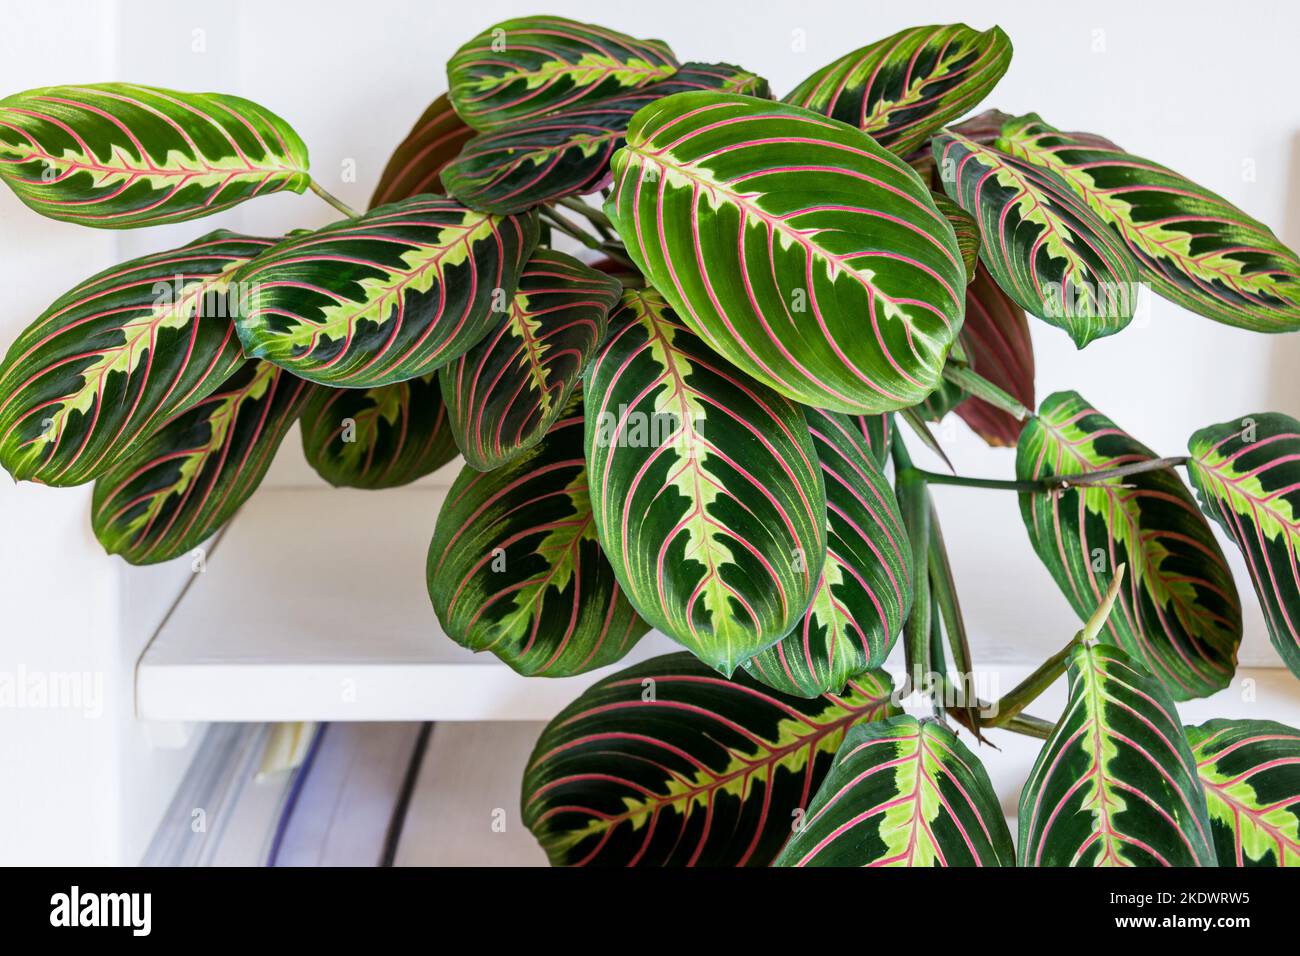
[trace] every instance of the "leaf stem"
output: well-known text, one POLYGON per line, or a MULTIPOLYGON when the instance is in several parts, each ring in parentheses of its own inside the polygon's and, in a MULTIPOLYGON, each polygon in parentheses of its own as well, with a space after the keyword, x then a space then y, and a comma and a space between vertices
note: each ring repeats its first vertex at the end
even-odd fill
POLYGON ((927 487, 918 470, 914 468, 899 433, 895 431, 892 437, 892 450, 896 472, 896 493, 912 553, 913 606, 904 627, 904 642, 908 673, 906 679, 910 686, 916 686, 929 671, 931 631, 931 600, 929 576, 930 509, 927 487))
POLYGON ((1009 723, 1063 674, 1069 658, 1076 646, 1093 642, 1105 623, 1117 599, 1126 568, 1125 564, 1120 564, 1116 569, 1106 594, 1085 625, 1063 648, 1051 656, 995 704, 994 716, 982 721, 985 726, 1001 727, 1009 723))
POLYGON ((556 228, 593 250, 605 252, 602 241, 584 230, 580 226, 551 207, 540 207, 542 217, 546 219, 556 228))
POLYGON ((1041 492, 1051 490, 1044 482, 1036 480, 1022 481, 978 478, 930 472, 922 469, 913 468, 909 469, 927 483, 967 487, 1007 490, 1022 492, 1041 492))
POLYGON ((323 188, 315 179, 310 179, 309 186, 312 191, 346 217, 352 219, 358 218, 361 214, 323 188))
POLYGON ((1186 456, 1173 456, 1132 463, 1110 469, 1073 475, 1058 475, 1042 480, 1054 488, 1063 488, 1080 485, 1095 485, 1117 478, 1186 465, 1190 459, 1186 456))
POLYGON ((910 469, 928 484, 935 484, 1036 493, 1052 492, 1079 486, 1096 486, 1118 478, 1185 465, 1190 460, 1186 455, 1137 462, 1106 470, 1076 474, 1063 474, 1041 479, 1011 480, 991 479, 936 473, 916 468, 910 469))
POLYGON ((584 216, 605 235, 606 240, 612 238, 608 232, 612 229, 612 223, 604 212, 575 197, 565 196, 557 200, 560 204, 584 216))
POLYGON ((978 374, 968 366, 956 365, 944 365, 943 377, 950 382, 957 385, 970 394, 1010 414, 1018 421, 1022 421, 1031 416, 1032 411, 1007 392, 978 374))

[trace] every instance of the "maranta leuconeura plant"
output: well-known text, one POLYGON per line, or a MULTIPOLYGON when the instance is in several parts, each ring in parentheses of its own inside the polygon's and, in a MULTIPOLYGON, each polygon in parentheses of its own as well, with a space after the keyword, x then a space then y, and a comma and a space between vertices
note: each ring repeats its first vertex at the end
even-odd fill
POLYGON ((447 65, 448 84, 397 148, 365 211, 351 210, 313 180, 307 146, 285 118, 242 97, 109 83, 38 88, 0 99, 0 178, 33 213, 83 227, 120 230, 189 222, 276 191, 316 192, 340 213, 331 225, 259 237, 195 228, 189 242, 80 279, 10 344, 0 369, 0 463, 14 478, 58 486, 93 483, 93 531, 107 550, 136 565, 172 559, 202 545, 252 496, 286 434, 299 423, 308 462, 332 485, 379 490, 413 482, 463 454, 464 463, 429 534, 430 629, 537 679, 607 670, 542 732, 522 782, 522 816, 555 865, 1300 865, 1300 730, 1257 719, 1182 725, 1177 705, 1229 685, 1252 589, 1282 661, 1300 676, 1300 422, 1282 412, 1229 409, 1165 458, 1072 390, 1035 398, 1032 322, 1084 348, 1132 322, 1141 285, 1208 320, 1263 334, 1300 332, 1300 260, 1266 226, 1208 189, 1093 132, 1062 132, 1039 112, 1015 117, 983 106, 1013 57, 1008 35, 958 24, 912 28, 844 54, 777 98, 765 79, 734 63, 681 62, 665 42, 542 15, 497 24, 463 45, 447 65), (1082 623, 1078 634, 1001 701, 979 701, 959 675, 930 688, 932 715, 905 714, 884 660, 901 640, 908 673, 971 674, 972 662, 930 484, 1000 487, 1018 494, 1028 539, 1082 623), (1014 476, 976 480, 914 466, 907 444, 935 441, 925 423, 955 413, 989 444, 1015 447, 1014 476), (1009 827, 982 761, 999 755, 980 744, 994 727, 1043 740, 1009 827), (681 652, 615 667, 652 628, 680 644, 681 652), (1066 675, 1069 695, 1059 716, 1026 713, 1042 689, 1066 675), (1233 580, 1223 548, 1240 548, 1251 587, 1233 580))

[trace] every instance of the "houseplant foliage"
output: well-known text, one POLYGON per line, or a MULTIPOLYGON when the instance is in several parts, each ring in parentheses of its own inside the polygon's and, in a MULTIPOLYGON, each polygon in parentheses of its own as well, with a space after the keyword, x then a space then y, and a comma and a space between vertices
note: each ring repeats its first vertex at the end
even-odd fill
POLYGON ((369 210, 350 210, 311 177, 307 147, 284 119, 244 98, 110 83, 39 88, 0 99, 0 177, 33 212, 83 227, 121 229, 194 220, 274 191, 317 192, 342 218, 322 228, 261 237, 218 230, 79 280, 11 344, 0 368, 0 462, 14 478, 59 486, 93 483, 93 529, 107 550, 142 565, 199 549, 251 496, 295 421, 309 461, 330 484, 371 490, 405 484, 465 456, 433 531, 426 578, 434 613, 449 637, 531 676, 573 676, 618 663, 652 627, 683 649, 602 676, 546 727, 523 778, 523 818, 556 865, 1287 865, 1300 863, 1300 731, 1267 721, 1219 720, 1183 728, 1176 705, 1228 686, 1242 635, 1242 600, 1212 526, 1240 549, 1280 657, 1300 675, 1300 422, 1276 411, 1240 414, 1196 431, 1185 455, 1163 458, 1074 391, 1036 399, 1030 324, 1060 328, 1080 349, 1130 323, 1141 283, 1202 317, 1256 333, 1300 331, 1300 261, 1268 228, 1211 191, 1094 133, 1061 132, 1039 114, 972 113, 993 90, 1013 56, 1008 36, 959 24, 910 28, 827 63, 778 101, 763 78, 735 64, 681 62, 664 42, 542 15, 497 24, 466 43, 448 63, 448 91, 430 103, 379 178, 369 210), (1028 535, 1083 627, 1001 701, 978 701, 955 582, 928 487, 941 482, 1018 493, 1028 535), (907 446, 952 413, 992 445, 1016 447, 1014 474, 1000 479, 929 473, 913 466, 907 446), (1044 740, 1013 828, 1002 818, 978 745, 999 729, 1044 740), (1054 721, 1026 713, 1035 697, 1068 674, 1068 705, 1054 721), (900 710, 899 692, 919 690, 934 712, 919 719, 900 710), (882 667, 901 637, 907 671, 897 683, 882 667))

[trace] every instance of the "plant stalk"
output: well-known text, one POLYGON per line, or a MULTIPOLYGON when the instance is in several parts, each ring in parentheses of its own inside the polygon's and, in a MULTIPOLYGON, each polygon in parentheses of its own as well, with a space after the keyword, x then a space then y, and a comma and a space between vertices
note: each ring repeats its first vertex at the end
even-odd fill
POLYGON ((315 179, 311 179, 309 183, 310 188, 313 192, 346 217, 350 219, 358 218, 361 214, 323 188, 315 179))
POLYGON ((952 365, 944 365, 943 377, 972 395, 1010 414, 1018 421, 1022 421, 1033 414, 1031 410, 1007 392, 978 374, 968 366, 952 365))
POLYGON ((1175 456, 1138 462, 1101 471, 1067 475, 1058 475, 1042 479, 1018 480, 989 479, 937 473, 915 468, 911 468, 925 483, 1034 493, 1046 493, 1074 487, 1099 485, 1118 478, 1185 465, 1189 460, 1187 456, 1175 456))
POLYGON ((1082 629, 1059 651, 1055 653, 997 702, 994 716, 983 721, 986 726, 1002 727, 1018 715, 1064 673, 1069 657, 1078 644, 1094 642, 1109 615, 1117 598, 1127 566, 1121 564, 1116 569, 1106 595, 1082 629))
MULTIPOLYGON (((942 623, 954 666, 964 691, 972 690, 969 686, 973 669, 973 659, 948 555, 933 499, 927 494, 930 518, 929 574, 932 597, 942 623)), ((967 712, 967 719, 973 723, 975 718, 967 712)))
POLYGON ((602 241, 584 230, 571 220, 552 208, 543 206, 541 210, 542 217, 550 222, 552 226, 591 249, 604 252, 602 241))
POLYGON ((604 236, 606 240, 612 240, 612 223, 604 212, 575 197, 567 196, 557 200, 560 204, 586 217, 604 236))
POLYGON ((913 467, 900 434, 894 431, 891 448, 896 470, 896 492, 904 525, 907 530, 912 553, 913 605, 904 627, 904 640, 907 669, 906 682, 913 687, 929 670, 931 631, 931 606, 929 574, 930 509, 926 484, 913 467))

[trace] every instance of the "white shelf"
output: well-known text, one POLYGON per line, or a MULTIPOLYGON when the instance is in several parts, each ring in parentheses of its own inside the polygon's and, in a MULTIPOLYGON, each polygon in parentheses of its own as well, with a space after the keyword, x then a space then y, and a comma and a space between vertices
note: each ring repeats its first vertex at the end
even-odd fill
MULTIPOLYGON (((607 670, 561 679, 520 677, 489 653, 475 654, 457 645, 441 631, 424 584, 426 555, 446 487, 419 487, 379 492, 336 489, 265 489, 254 495, 208 555, 205 572, 196 575, 140 659, 137 672, 136 712, 145 719, 188 721, 393 720, 547 720, 607 670)), ((677 646, 661 634, 646 636, 619 666, 673 650, 677 646)))
MULTIPOLYGON (((489 653, 472 654, 443 634, 427 596, 424 573, 427 550, 446 487, 418 487, 380 492, 305 488, 264 489, 251 499, 207 557, 206 570, 193 578, 141 658, 137 672, 137 711, 142 718, 173 721, 416 720, 463 721, 547 720, 599 677, 639 660, 680 649, 661 633, 648 634, 623 661, 602 670, 562 679, 520 677, 489 653)), ((1185 723, 1198 723, 1212 716, 1273 718, 1300 727, 1300 682, 1281 669, 1241 668, 1231 687, 1208 699, 1179 705, 1185 723)), ((981 696, 991 700, 1008 690, 1030 670, 1032 662, 1010 660, 978 650, 981 696)), ((1054 718, 1065 695, 1061 680, 1030 710, 1046 718, 1054 718)), ((1037 743, 1000 733, 996 741, 1014 751, 1028 743, 1024 756, 1031 762, 1037 743)))

